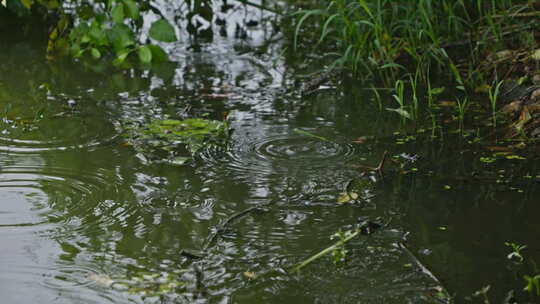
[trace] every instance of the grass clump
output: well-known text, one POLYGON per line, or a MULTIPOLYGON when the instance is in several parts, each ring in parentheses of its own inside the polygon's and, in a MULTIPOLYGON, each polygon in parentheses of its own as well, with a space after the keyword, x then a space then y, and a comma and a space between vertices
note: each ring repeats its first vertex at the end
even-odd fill
POLYGON ((457 58, 468 60, 468 66, 473 68, 467 80, 477 76, 479 71, 474 68, 475 64, 479 66, 484 57, 486 51, 504 50, 513 46, 517 39, 519 44, 535 45, 535 39, 529 35, 520 35, 524 30, 538 28, 536 20, 540 12, 535 10, 535 2, 510 0, 489 1, 440 0, 398 1, 384 0, 333 0, 323 7, 302 10, 297 13, 299 17, 295 32, 294 43, 295 49, 299 46, 301 38, 311 32, 317 32, 317 47, 326 50, 328 55, 334 57, 331 67, 341 66, 353 70, 357 75, 380 76, 392 82, 410 70, 421 69, 426 77, 430 66, 435 65, 441 70, 452 72, 449 68, 457 58))

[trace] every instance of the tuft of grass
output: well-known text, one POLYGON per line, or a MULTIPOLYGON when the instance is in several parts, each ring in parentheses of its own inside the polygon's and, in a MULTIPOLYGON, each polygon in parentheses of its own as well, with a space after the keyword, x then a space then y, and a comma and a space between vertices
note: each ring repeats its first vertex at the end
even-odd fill
POLYGON ((408 74, 415 74, 415 81, 426 81, 430 71, 446 73, 457 82, 457 88, 463 91, 475 81, 481 79, 485 76, 473 67, 480 65, 485 58, 486 51, 504 50, 511 42, 508 35, 525 26, 536 26, 527 23, 527 18, 514 18, 532 10, 532 2, 520 0, 492 0, 488 1, 442 0, 397 1, 389 0, 330 0, 320 7, 300 11, 295 14, 299 16, 294 35, 294 48, 298 48, 304 33, 317 33, 315 46, 319 51, 323 51, 334 60, 330 67, 344 67, 353 71, 357 76, 381 79, 388 86, 408 74), (458 66, 447 52, 452 52, 458 59, 465 59, 468 70, 459 71, 458 66), (421 70, 415 73, 412 69, 421 70))

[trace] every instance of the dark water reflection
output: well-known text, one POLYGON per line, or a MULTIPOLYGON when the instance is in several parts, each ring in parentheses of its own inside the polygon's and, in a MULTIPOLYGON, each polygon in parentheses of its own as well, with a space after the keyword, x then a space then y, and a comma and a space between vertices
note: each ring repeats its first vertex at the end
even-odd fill
POLYGON ((257 8, 238 5, 231 11, 221 11, 225 1, 212 1, 213 12, 201 7, 199 17, 209 21, 207 14, 217 14, 209 30, 199 18, 198 30, 185 23, 179 3, 194 5, 190 1, 161 4, 163 12, 189 34, 168 49, 176 63, 146 71, 97 73, 79 64, 63 64, 60 69, 49 66, 34 53, 40 48, 22 42, 0 50, 0 105, 0 113, 4 107, 0 143, 0 293, 6 303, 432 303, 436 283, 413 266, 410 257, 394 245, 410 230, 415 250, 429 249, 434 253, 423 258, 451 289, 464 293, 474 291, 472 285, 492 276, 488 269, 505 258, 504 248, 487 258, 487 251, 501 247, 508 237, 525 242, 539 233, 532 214, 538 214, 530 202, 535 197, 534 186, 528 185, 517 210, 507 202, 496 208, 482 207, 494 198, 508 202, 516 200, 516 193, 500 193, 480 184, 452 183, 454 191, 441 190, 451 176, 461 175, 468 168, 456 166, 453 143, 441 153, 430 149, 431 144, 409 145, 392 151, 418 153, 426 169, 437 173, 386 178, 375 190, 377 196, 368 206, 335 204, 347 181, 360 177, 354 164, 376 163, 390 142, 351 144, 360 135, 390 136, 398 126, 391 113, 379 113, 367 94, 343 96, 333 90, 304 101, 295 91, 294 67, 280 56, 283 46, 274 25, 279 16, 257 8), (188 166, 145 163, 132 148, 124 144, 115 126, 118 121, 144 122, 153 118, 178 117, 188 105, 192 106, 191 115, 209 114, 216 119, 228 114, 233 131, 228 147, 206 149, 188 166), (328 259, 322 259, 299 274, 287 274, 286 269, 333 243, 328 237, 340 229, 349 229, 361 219, 380 217, 391 222, 387 227, 369 237, 361 237, 350 244, 347 264, 338 268, 328 259), (182 250, 202 251, 211 232, 233 214, 257 205, 266 208, 236 220, 217 236, 203 259, 193 260, 181 254, 182 250), (488 223, 513 212, 530 214, 525 229, 532 233, 523 238, 523 227, 515 221, 488 223), (158 294, 160 281, 171 282, 170 278, 186 284, 158 294), (494 237, 485 237, 477 227, 481 218, 483 226, 501 227, 494 237), (250 29, 243 24, 249 20, 259 20, 258 27, 250 29), (324 137, 327 141, 309 137, 305 132, 324 137), (441 225, 449 228, 444 232, 436 229, 441 225), (46 82, 51 90, 40 87, 46 82))

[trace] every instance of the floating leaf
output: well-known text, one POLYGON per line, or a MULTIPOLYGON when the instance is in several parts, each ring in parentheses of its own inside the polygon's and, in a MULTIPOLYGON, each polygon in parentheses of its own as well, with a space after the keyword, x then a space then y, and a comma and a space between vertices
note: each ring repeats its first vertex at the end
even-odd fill
POLYGON ((163 19, 160 19, 151 25, 149 33, 150 37, 156 40, 164 42, 173 42, 177 40, 177 39, 174 28, 169 22, 163 19))
POLYGON ((190 156, 206 146, 224 144, 228 134, 228 126, 226 122, 196 118, 191 119, 179 120, 170 119, 160 120, 154 120, 147 124, 140 126, 126 126, 124 135, 132 142, 135 149, 142 153, 148 158, 161 161, 165 161, 173 164, 180 165, 184 164, 192 157, 190 156))

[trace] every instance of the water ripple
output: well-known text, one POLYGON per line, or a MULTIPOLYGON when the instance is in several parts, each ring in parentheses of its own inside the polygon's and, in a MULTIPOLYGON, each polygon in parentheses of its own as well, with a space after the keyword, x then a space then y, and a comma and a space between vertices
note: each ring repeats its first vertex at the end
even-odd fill
POLYGON ((62 151, 76 149, 84 149, 91 150, 99 146, 113 142, 120 135, 110 123, 99 119, 92 119, 88 120, 72 117, 70 118, 50 120, 47 127, 41 127, 28 130, 21 127, 13 128, 4 128, 0 137, 0 152, 5 152, 15 154, 36 154, 49 151, 62 151), (54 132, 48 131, 53 129, 54 132))

